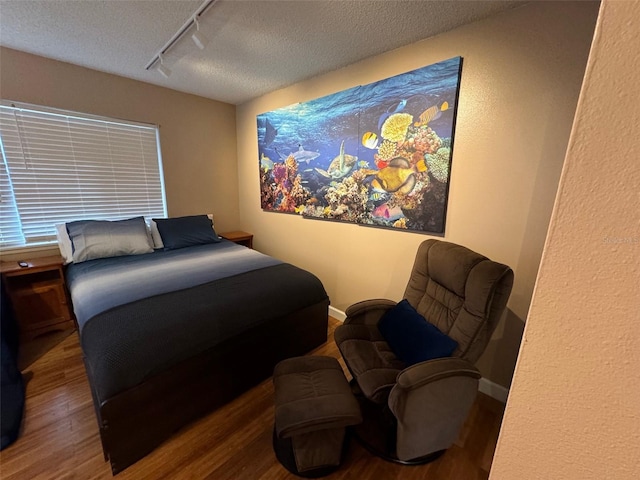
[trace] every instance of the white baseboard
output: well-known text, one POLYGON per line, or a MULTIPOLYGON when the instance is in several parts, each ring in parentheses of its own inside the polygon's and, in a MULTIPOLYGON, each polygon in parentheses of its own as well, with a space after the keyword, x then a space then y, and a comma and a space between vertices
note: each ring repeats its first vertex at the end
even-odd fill
POLYGON ((342 322, 346 319, 346 314, 342 311, 334 307, 330 306, 329 307, 329 315, 334 318, 342 322))
MULTIPOLYGON (((489 380, 483 377, 479 382, 479 391, 505 404, 510 390, 489 380)), ((329 315, 334 318, 342 322, 346 319, 346 314, 342 311, 329 305, 329 315)))
POLYGON ((505 404, 509 393, 508 389, 489 380, 483 377, 479 382, 479 391, 505 404))

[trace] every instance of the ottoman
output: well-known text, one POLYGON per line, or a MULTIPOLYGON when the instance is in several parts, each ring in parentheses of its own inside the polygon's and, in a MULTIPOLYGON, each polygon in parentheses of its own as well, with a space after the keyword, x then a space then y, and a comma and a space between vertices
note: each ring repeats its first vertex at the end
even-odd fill
POLYGON ((339 363, 335 358, 322 356, 305 356, 287 359, 277 364, 274 370, 273 380, 275 389, 275 422, 273 440, 274 451, 281 464, 291 472, 297 475, 309 478, 315 478, 326 475, 337 469, 340 465, 343 451, 347 444, 345 440, 345 427, 361 423, 362 419, 358 403, 353 395, 339 363))

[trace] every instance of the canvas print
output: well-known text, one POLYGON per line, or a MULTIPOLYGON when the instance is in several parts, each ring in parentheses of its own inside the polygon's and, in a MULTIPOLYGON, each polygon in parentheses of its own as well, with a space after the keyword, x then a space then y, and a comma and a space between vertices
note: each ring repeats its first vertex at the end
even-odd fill
POLYGON ((444 233, 454 129, 462 59, 457 57, 374 83, 353 88, 310 101, 286 107, 257 116, 260 177, 261 205, 264 210, 302 215, 311 218, 350 222, 357 224, 434 233, 444 233))

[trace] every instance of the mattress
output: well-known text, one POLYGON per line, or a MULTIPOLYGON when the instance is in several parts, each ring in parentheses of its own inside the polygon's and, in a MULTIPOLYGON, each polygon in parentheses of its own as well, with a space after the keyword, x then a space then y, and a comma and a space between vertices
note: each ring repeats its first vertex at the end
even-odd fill
POLYGON ((218 243, 141 255, 92 260, 68 266, 67 280, 78 324, 82 349, 94 393, 100 402, 136 385, 182 361, 197 355, 236 335, 262 324, 329 299, 320 280, 311 273, 258 252, 226 241, 218 243))

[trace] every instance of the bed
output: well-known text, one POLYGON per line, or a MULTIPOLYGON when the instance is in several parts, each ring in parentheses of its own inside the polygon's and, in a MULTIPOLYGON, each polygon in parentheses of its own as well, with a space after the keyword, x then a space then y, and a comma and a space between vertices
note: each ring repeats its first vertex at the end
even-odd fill
POLYGON ((304 354, 326 341, 329 299, 320 281, 309 272, 229 241, 219 239, 214 242, 140 254, 91 259, 72 263, 66 268, 66 277, 73 304, 87 374, 93 397, 104 455, 115 474, 142 458, 184 425, 227 402, 271 375, 275 364, 285 358, 304 354))

